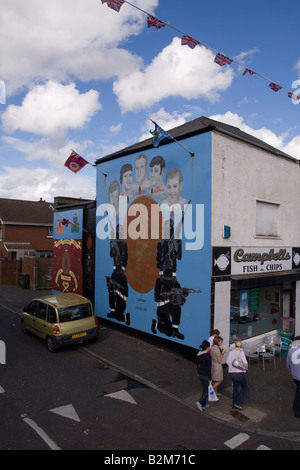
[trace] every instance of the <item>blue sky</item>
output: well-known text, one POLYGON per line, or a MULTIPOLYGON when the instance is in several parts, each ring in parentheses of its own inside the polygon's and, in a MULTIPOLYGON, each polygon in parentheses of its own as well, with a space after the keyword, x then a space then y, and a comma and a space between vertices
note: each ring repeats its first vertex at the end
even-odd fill
POLYGON ((1 0, 0 23, 0 78, 6 89, 5 103, 0 103, 0 197, 33 200, 44 199, 51 202, 55 196, 96 197, 96 170, 88 165, 76 175, 63 166, 72 148, 90 162, 151 136, 149 130, 154 128, 150 117, 166 130, 203 115, 232 124, 251 134, 300 159, 300 106, 287 97, 287 90, 300 95, 299 0, 288 0, 284 4, 278 0, 271 2, 256 0, 216 0, 210 3, 199 0, 132 0, 131 3, 170 25, 159 30, 147 27, 147 15, 125 2, 118 13, 99 0, 53 0, 49 2, 38 0, 1 0), (222 67, 214 63, 214 53, 211 48, 242 64, 222 67), (193 50, 181 44, 181 35, 176 28, 210 47, 199 45, 193 50), (276 93, 269 88, 269 79, 285 88, 276 93), (253 69, 258 74, 242 76, 244 66, 253 69))

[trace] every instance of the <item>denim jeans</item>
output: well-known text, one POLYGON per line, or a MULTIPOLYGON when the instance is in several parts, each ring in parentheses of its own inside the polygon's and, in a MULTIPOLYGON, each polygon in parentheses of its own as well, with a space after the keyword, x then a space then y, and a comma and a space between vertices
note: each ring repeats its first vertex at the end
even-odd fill
POLYGON ((206 404, 207 399, 208 395, 208 390, 209 380, 207 376, 199 374, 199 378, 201 382, 202 386, 202 394, 200 399, 199 400, 201 406, 205 406, 206 404))
POLYGON ((232 398, 233 402, 233 405, 242 406, 246 392, 248 387, 247 386, 246 374, 242 372, 240 373, 231 373, 230 375, 232 380, 233 386, 233 394, 232 398))

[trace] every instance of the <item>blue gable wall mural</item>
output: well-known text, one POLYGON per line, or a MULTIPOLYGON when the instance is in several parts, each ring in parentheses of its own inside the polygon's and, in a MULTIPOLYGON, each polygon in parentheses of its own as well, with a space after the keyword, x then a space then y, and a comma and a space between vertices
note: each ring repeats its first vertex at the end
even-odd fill
POLYGON ((100 162, 97 167, 108 176, 97 175, 95 294, 95 311, 97 316, 116 322, 121 322, 132 328, 156 335, 197 348, 203 339, 209 336, 210 308, 211 242, 211 133, 184 139, 184 146, 196 155, 191 156, 174 141, 163 146, 100 162))

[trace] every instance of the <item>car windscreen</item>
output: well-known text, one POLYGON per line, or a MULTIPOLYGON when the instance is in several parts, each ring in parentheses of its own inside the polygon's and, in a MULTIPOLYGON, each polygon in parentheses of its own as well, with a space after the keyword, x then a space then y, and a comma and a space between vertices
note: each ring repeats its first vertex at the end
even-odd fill
POLYGON ((92 311, 89 303, 85 303, 85 304, 76 305, 59 309, 58 310, 59 318, 59 322, 62 323, 86 318, 92 316, 92 311))

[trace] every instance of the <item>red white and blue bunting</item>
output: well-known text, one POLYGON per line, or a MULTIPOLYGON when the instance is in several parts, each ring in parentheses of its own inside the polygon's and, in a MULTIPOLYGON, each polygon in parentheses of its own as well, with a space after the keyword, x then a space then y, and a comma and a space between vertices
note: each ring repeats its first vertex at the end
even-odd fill
POLYGON ((282 89, 287 91, 288 97, 294 100, 300 100, 300 95, 297 95, 286 88, 269 79, 263 75, 244 66, 236 60, 226 56, 208 45, 196 39, 165 22, 159 19, 154 17, 147 12, 126 0, 101 0, 102 4, 107 3, 107 6, 118 12, 119 12, 123 4, 125 3, 141 11, 147 15, 147 24, 149 28, 153 26, 158 30, 159 29, 166 26, 178 32, 182 35, 181 44, 186 45, 192 49, 195 49, 199 45, 206 47, 215 53, 215 57, 214 62, 222 67, 230 65, 234 63, 244 68, 243 76, 249 73, 251 75, 257 75, 269 82, 269 88, 275 92, 277 92, 282 89))

